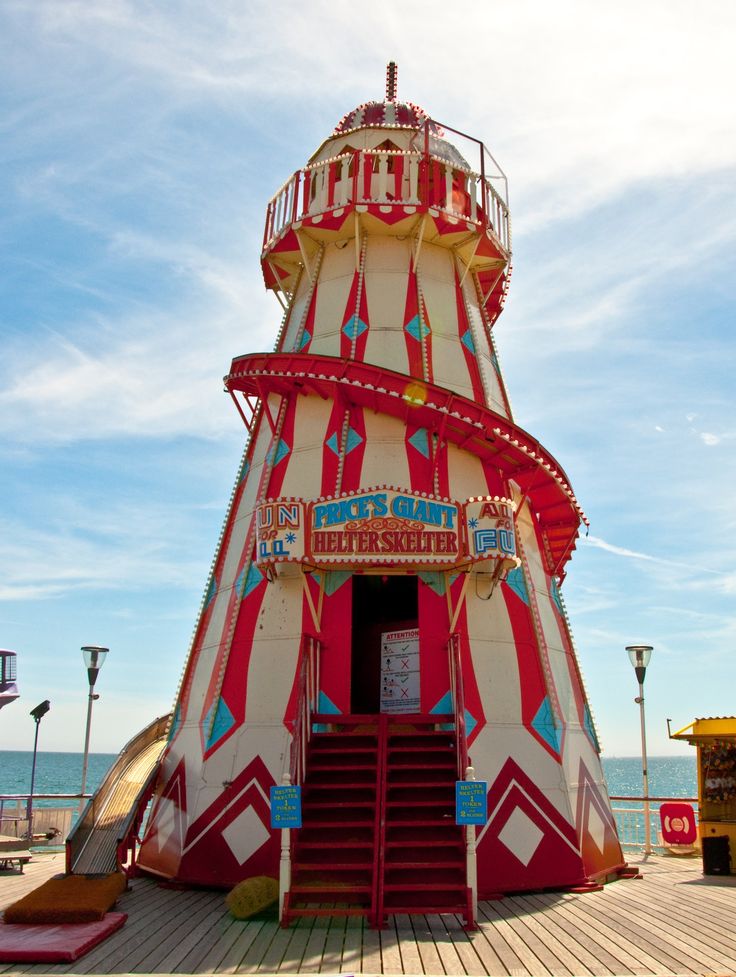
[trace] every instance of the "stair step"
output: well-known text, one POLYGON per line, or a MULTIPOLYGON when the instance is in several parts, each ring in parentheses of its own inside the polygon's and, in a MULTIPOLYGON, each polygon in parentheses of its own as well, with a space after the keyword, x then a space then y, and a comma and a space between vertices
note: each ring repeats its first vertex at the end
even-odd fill
POLYGON ((385 893, 394 892, 411 892, 416 894, 441 892, 447 894, 451 893, 456 896, 456 894, 464 895, 466 888, 464 883, 428 883, 420 884, 408 882, 409 883, 385 883, 384 888, 385 893))

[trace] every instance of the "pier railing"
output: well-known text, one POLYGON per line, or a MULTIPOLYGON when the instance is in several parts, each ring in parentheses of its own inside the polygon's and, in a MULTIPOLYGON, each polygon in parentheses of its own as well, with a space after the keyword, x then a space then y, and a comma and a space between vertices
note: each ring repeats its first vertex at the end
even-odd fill
MULTIPOLYGON (((616 820, 620 843, 623 848, 645 849, 645 816, 643 796, 626 796, 610 795, 612 811, 616 820)), ((678 802, 692 804, 695 821, 698 822, 698 799, 691 797, 653 797, 649 796, 651 839, 654 850, 661 853, 670 848, 662 839, 659 809, 662 804, 678 802)))
POLYGON ((426 152, 395 150, 354 150, 310 165, 296 172, 273 197, 268 205, 263 244, 264 251, 293 223, 353 205, 376 204, 383 206, 401 205, 414 211, 429 208, 444 212, 453 219, 466 221, 491 230, 504 250, 510 252, 510 232, 508 208, 503 198, 484 175, 426 152))

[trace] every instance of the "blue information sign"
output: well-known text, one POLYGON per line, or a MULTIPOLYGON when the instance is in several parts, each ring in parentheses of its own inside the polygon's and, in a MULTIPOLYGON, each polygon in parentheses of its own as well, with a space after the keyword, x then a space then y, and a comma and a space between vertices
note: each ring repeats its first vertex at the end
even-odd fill
POLYGON ((456 824, 485 824, 487 819, 487 781, 456 781, 456 824))
POLYGON ((285 786, 270 786, 271 822, 271 828, 301 828, 302 824, 301 795, 301 786, 285 786))

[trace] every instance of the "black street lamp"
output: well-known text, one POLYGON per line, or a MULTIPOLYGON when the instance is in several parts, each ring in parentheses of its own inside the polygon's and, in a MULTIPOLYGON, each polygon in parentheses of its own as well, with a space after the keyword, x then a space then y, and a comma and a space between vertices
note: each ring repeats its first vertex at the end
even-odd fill
POLYGON ((82 775, 80 809, 83 804, 86 785, 92 712, 93 702, 98 699, 100 695, 93 693, 98 674, 107 656, 109 649, 101 646, 82 646, 83 659, 88 672, 89 690, 82 775))
POLYGON ((639 687, 639 696, 634 700, 640 707, 641 741, 645 828, 645 844, 644 853, 648 855, 653 853, 651 845, 651 830, 647 760, 644 696, 643 688, 647 667, 651 658, 653 647, 646 645, 634 645, 625 647, 632 665, 634 667, 639 687))
POLYGON ((27 819, 28 823, 27 834, 28 840, 32 839, 33 796, 34 792, 38 740, 40 721, 50 709, 50 700, 45 700, 29 712, 33 718, 35 723, 35 731, 30 791, 27 806, 27 819))

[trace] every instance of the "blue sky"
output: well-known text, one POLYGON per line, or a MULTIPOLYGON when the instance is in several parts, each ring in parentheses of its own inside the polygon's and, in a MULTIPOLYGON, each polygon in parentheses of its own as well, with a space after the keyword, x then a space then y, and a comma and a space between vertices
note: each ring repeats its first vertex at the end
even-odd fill
POLYGON ((87 699, 80 645, 99 642, 112 648, 99 681, 91 747, 116 752, 137 730, 172 704, 244 440, 244 429, 220 382, 234 355, 272 348, 281 309, 263 289, 258 257, 267 200, 352 107, 383 94, 385 62, 399 62, 399 95, 486 142, 509 176, 515 274, 496 334, 515 417, 561 461, 591 522, 590 535, 579 543, 563 589, 604 753, 634 756, 640 748, 635 680, 623 646, 640 641, 656 646, 646 685, 650 753, 686 752, 688 747, 666 740, 665 717, 681 727, 696 717, 736 713, 736 595, 734 277, 736 127, 733 123, 735 7, 726 1, 617 3, 470 0, 455 19, 446 3, 378 1, 359 9, 345 2, 278 3, 115 0, 5 0, 0 9, 0 160, 0 646, 17 650, 21 699, 0 711, 0 749, 32 748, 31 708, 47 697, 53 705, 41 728, 41 749, 82 750, 87 699))

